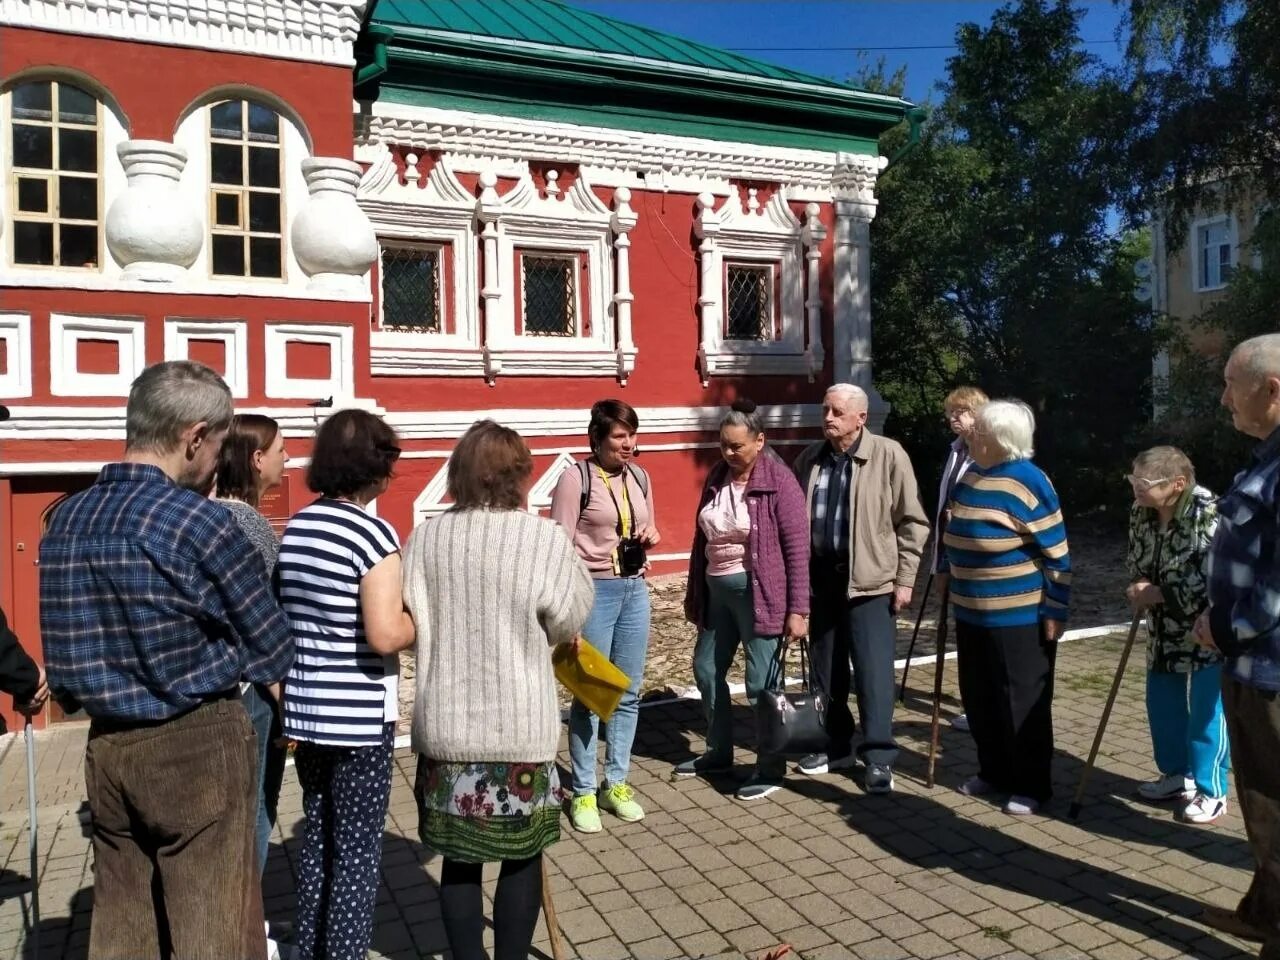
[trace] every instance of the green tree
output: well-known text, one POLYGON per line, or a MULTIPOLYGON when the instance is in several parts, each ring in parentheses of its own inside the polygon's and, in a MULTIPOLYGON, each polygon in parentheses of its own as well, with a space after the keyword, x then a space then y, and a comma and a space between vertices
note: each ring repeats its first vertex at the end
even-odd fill
MULTIPOLYGON (((873 304, 877 379, 894 408, 891 430, 906 439, 923 476, 932 472, 946 437, 940 420, 942 395, 958 382, 976 382, 994 396, 1019 396, 1038 412, 1037 459, 1051 474, 1069 508, 1078 512, 1124 497, 1116 480, 1149 413, 1151 338, 1147 309, 1133 299, 1133 262, 1145 252, 1143 235, 1116 235, 1113 210, 1126 185, 1127 125, 1135 107, 1122 78, 1106 71, 1079 45, 1079 11, 1068 1, 1024 0, 998 9, 988 26, 962 25, 941 97, 916 151, 886 171, 879 184, 880 207, 873 229, 873 304)), ((881 147, 890 154, 903 134, 896 130, 881 147)))

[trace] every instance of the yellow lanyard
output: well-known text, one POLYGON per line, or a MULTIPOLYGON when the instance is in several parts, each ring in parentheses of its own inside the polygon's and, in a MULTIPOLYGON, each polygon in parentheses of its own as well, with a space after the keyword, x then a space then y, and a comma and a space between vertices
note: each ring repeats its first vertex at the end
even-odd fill
POLYGON ((598 471, 617 509, 619 520, 618 530, 621 538, 626 540, 630 535, 631 523, 633 514, 626 479, 626 467, 620 474, 623 502, 626 506, 625 514, 619 505, 610 483, 608 474, 598 464, 598 471))

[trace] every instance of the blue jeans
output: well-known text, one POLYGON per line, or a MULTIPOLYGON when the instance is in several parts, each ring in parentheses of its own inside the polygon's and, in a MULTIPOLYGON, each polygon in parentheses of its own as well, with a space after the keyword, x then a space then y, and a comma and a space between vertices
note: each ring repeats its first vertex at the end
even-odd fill
POLYGON ((286 756, 284 750, 274 744, 281 734, 277 703, 268 691, 256 685, 251 685, 242 696, 242 702, 252 724, 257 740, 257 792, 256 845, 260 875, 264 870, 269 850, 270 835, 276 822, 278 801, 281 789, 286 756))
POLYGON ((1149 722, 1157 767, 1163 775, 1181 774, 1194 778, 1198 791, 1210 797, 1227 796, 1230 749, 1221 697, 1222 668, 1219 663, 1187 673, 1148 673, 1146 698, 1149 722))
MULTIPOLYGON (((638 716, 638 695, 646 659, 650 628, 650 597, 644 577, 596 579, 594 605, 581 632, 584 639, 598 649, 632 681, 606 726, 605 787, 626 783, 638 716)), ((575 699, 569 712, 569 740, 574 796, 592 794, 597 790, 596 764, 598 718, 575 699)))

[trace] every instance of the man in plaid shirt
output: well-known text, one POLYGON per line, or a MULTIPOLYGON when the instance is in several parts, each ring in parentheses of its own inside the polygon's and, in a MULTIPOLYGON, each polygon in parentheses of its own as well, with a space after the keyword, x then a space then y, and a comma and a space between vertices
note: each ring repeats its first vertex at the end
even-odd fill
POLYGON ((84 709, 92 720, 84 764, 96 862, 90 956, 105 958, 180 957, 259 958, 267 955, 256 855, 257 763, 255 734, 239 697, 239 681, 280 682, 291 665, 293 649, 286 619, 275 601, 263 562, 228 512, 206 497, 233 409, 227 385, 209 368, 184 360, 150 366, 133 383, 127 405, 125 461, 104 466, 94 485, 56 507, 40 547, 40 617, 49 688, 66 710, 84 709))
POLYGON ((1209 554, 1209 607, 1193 628, 1198 643, 1224 653, 1223 698, 1240 804, 1256 866, 1251 886, 1234 912, 1210 906, 1201 917, 1205 922, 1234 935, 1263 942, 1260 958, 1280 960, 1280 770, 1275 761, 1280 752, 1280 505, 1280 334, 1267 334, 1238 344, 1226 365, 1222 403, 1230 411, 1236 429, 1261 441, 1218 505, 1219 523, 1209 554))

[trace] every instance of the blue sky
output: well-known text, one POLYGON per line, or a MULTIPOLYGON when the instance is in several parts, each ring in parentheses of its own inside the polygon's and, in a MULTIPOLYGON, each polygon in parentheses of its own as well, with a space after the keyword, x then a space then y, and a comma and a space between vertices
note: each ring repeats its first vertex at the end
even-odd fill
MULTIPOLYGON (((859 47, 873 60, 884 55, 888 73, 900 64, 907 67, 907 97, 920 103, 928 98, 934 85, 945 77, 947 59, 954 55, 955 28, 968 21, 985 25, 1002 3, 965 0, 570 0, 574 4, 602 14, 740 52, 753 57, 822 76, 846 80, 857 68, 859 47)), ((1078 3, 1085 13, 1080 32, 1088 50, 1106 63, 1119 62, 1123 50, 1115 37, 1122 13, 1111 1, 1078 3)))

